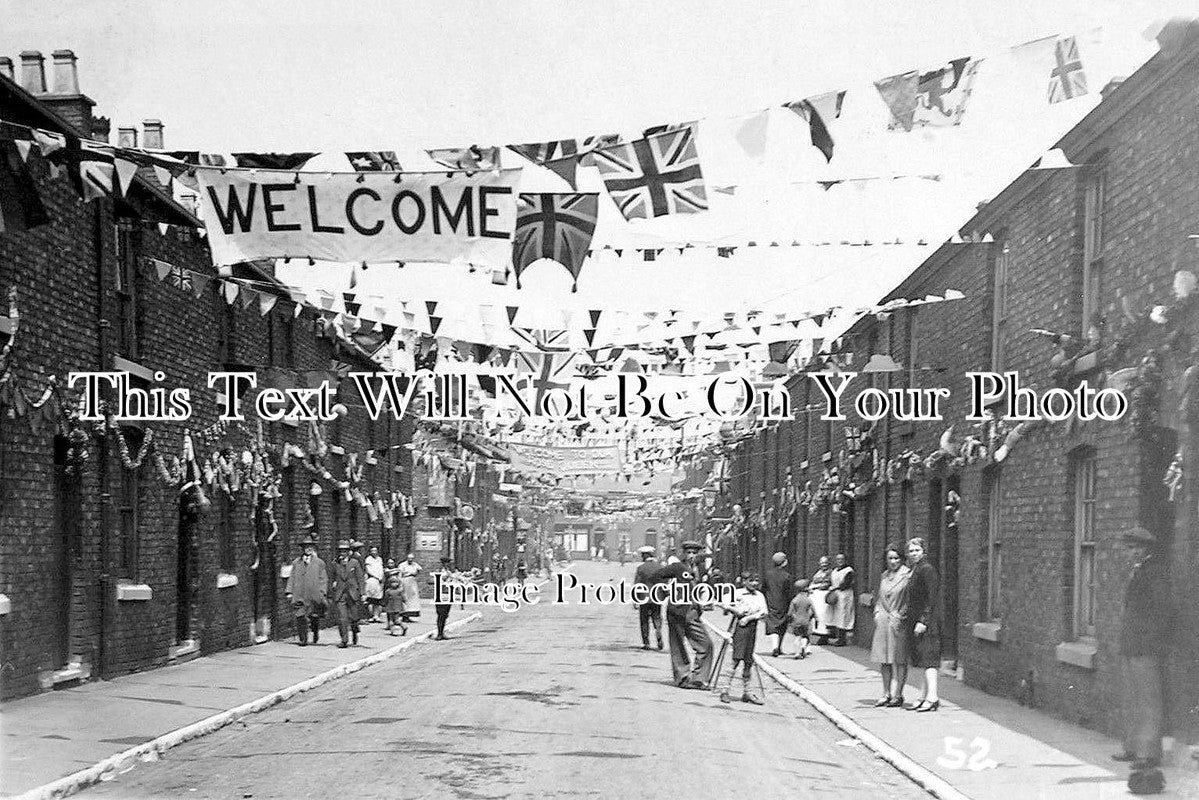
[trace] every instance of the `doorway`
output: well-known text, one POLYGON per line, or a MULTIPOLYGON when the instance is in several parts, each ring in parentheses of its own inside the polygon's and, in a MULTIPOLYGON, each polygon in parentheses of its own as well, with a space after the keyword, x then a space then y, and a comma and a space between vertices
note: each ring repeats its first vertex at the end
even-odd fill
POLYGON ((53 598, 54 620, 48 650, 51 661, 50 668, 57 670, 68 665, 71 660, 71 625, 74 579, 81 528, 82 504, 77 478, 70 473, 69 466, 70 441, 66 436, 56 435, 54 439, 54 515, 53 519, 54 569, 50 577, 51 583, 47 588, 49 597, 53 598))
POLYGON ((946 496, 942 502, 940 517, 942 523, 939 528, 943 531, 941 547, 942 604, 943 624, 941 632, 943 659, 958 662, 959 608, 959 537, 960 533, 954 512, 946 510, 950 491, 956 496, 960 496, 961 483, 958 475, 948 477, 945 484, 946 496))

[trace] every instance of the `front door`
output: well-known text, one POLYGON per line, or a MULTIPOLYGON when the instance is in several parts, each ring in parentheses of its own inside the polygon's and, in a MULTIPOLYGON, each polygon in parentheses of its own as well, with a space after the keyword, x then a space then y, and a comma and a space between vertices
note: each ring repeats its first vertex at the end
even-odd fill
POLYGON ((943 659, 956 662, 958 658, 959 610, 959 530, 953 513, 946 511, 945 507, 948 503, 949 492, 960 495, 960 477, 951 475, 946 482, 946 498, 942 501, 940 529, 944 532, 942 538, 940 572, 942 579, 942 609, 943 621, 941 634, 943 659))
POLYGON ((53 529, 51 541, 54 545, 52 583, 48 590, 54 610, 54 620, 48 647, 53 669, 65 667, 71 660, 71 622, 74 569, 78 551, 82 509, 77 477, 68 470, 69 439, 59 434, 54 440, 54 466, 55 488, 53 529))

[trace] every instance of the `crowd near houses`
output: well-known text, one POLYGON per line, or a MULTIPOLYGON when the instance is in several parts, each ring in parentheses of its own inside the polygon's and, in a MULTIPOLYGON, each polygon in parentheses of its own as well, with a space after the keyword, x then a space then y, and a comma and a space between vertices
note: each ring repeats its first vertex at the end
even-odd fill
MULTIPOLYGON (((217 274, 195 214, 145 167, 129 178, 124 190, 89 200, 79 138, 107 140, 112 127, 79 88, 74 54, 55 51, 48 86, 45 56, 33 51, 0 60, 0 121, 60 135, 68 157, 58 160, 19 149, 12 137, 2 141, 6 214, 0 230, 0 672, 0 697, 13 698, 91 677, 108 677, 292 634, 292 615, 284 597, 284 581, 302 535, 313 534, 330 561, 340 539, 357 539, 401 559, 411 543, 412 420, 371 420, 344 381, 337 399, 346 412, 332 422, 218 422, 219 386, 208 388, 209 371, 255 370, 260 387, 313 386, 346 370, 369 371, 381 368, 369 349, 329 324, 319 308, 297 303, 267 265, 242 264, 226 275, 217 274), (69 372, 128 371, 135 389, 188 387, 194 412, 186 420, 144 423, 79 420, 79 394, 66 386, 69 372)), ((120 128, 121 142, 163 148, 163 124, 148 120, 139 128, 120 128)))
POLYGON ((809 371, 852 371, 846 421, 825 421, 826 399, 807 371, 788 380, 794 420, 759 424, 755 431, 727 444, 725 463, 690 504, 714 517, 705 529, 700 514, 692 525, 711 534, 722 568, 761 568, 778 549, 789 555, 791 572, 811 577, 820 556, 844 553, 856 570, 857 611, 853 642, 869 647, 874 617, 869 611, 887 545, 918 536, 928 539, 930 559, 940 573, 944 671, 982 689, 1110 733, 1120 730, 1119 628, 1129 574, 1140 554, 1121 543, 1121 535, 1138 526, 1167 544, 1177 616, 1158 620, 1174 632, 1168 684, 1170 727, 1178 735, 1193 735, 1199 725, 1199 690, 1186 669, 1199 661, 1199 522, 1196 508, 1199 441, 1199 332, 1195 285, 1199 269, 1199 44, 1193 27, 1161 39, 1162 51, 1130 77, 1105 87, 1102 101, 1055 145, 1061 152, 1016 177, 881 302, 960 290, 963 301, 905 308, 861 319, 809 371), (1017 422, 1006 418, 1002 399, 988 421, 966 421, 971 393, 966 373, 1015 371, 1026 388, 1073 390, 1082 381, 1121 389, 1130 403, 1123 420, 1017 422), (948 388, 941 421, 910 421, 894 410, 875 422, 854 413, 853 399, 865 389, 948 388))

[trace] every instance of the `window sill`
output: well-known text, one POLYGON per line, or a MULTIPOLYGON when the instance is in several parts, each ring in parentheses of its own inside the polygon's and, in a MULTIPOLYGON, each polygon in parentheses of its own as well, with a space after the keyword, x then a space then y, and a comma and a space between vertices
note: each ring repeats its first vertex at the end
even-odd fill
POLYGON ((234 587, 239 584, 239 579, 237 575, 221 572, 223 573, 218 573, 216 583, 218 589, 222 589, 234 587))
POLYGON ((0 616, 8 615, 11 611, 11 602, 7 595, 0 594, 0 616))
POLYGON ((807 470, 809 466, 809 460, 805 460, 800 463, 799 467, 800 471, 807 470))
POLYGON ((831 451, 827 451, 822 454, 821 458, 822 462, 826 463, 832 460, 832 455, 831 451))
POLYGON ((199 651, 199 641, 196 639, 187 639, 174 646, 168 648, 168 659, 174 661, 189 656, 198 655, 199 651))
POLYGON ((1096 644, 1085 641, 1061 642, 1055 649, 1055 656, 1058 661, 1078 667, 1082 669, 1095 670, 1095 658, 1097 654, 1096 644))
POLYGON ((149 585, 133 583, 123 583, 116 586, 117 599, 119 602, 141 601, 148 601, 152 599, 152 589, 149 585))
POLYGON ((329 445, 329 453, 340 456, 344 456, 346 452, 344 447, 339 445, 329 445))
POLYGON ((282 424, 294 428, 299 428, 299 422, 298 418, 294 417, 284 417, 279 420, 280 424, 282 424))
POLYGON ((978 639, 995 643, 999 643, 1002 629, 1001 623, 995 622, 990 622, 986 623, 974 623, 972 626, 972 635, 978 639))
POLYGON ((113 355, 113 366, 116 371, 126 372, 149 383, 154 383, 154 371, 147 368, 137 363, 117 355, 113 355))

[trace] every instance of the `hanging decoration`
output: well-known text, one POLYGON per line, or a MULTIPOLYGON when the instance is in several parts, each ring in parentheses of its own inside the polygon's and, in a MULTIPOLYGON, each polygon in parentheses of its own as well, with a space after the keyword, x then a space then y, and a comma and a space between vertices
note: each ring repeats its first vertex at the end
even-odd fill
POLYGON ((539 259, 553 260, 567 269, 573 278, 572 291, 577 291, 578 279, 594 233, 598 216, 598 194, 520 194, 517 207, 517 217, 512 260, 519 290, 522 271, 539 259))

